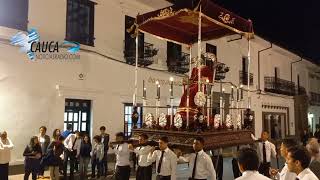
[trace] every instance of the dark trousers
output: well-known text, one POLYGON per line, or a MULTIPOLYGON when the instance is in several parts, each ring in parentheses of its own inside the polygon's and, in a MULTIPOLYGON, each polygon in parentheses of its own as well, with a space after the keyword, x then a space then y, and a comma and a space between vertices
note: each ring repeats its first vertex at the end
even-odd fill
POLYGON ((66 179, 67 175, 67 169, 68 163, 68 159, 70 159, 70 179, 73 179, 74 177, 74 170, 76 158, 75 156, 76 156, 74 152, 70 152, 69 150, 65 150, 64 153, 63 171, 64 178, 66 179))
POLYGON ((104 155, 102 162, 102 169, 103 173, 102 173, 106 178, 108 171, 108 167, 107 156, 107 152, 105 152, 104 155))
POLYGON ((265 176, 270 178, 269 170, 271 166, 271 163, 269 162, 265 163, 261 163, 259 167, 259 173, 264 175, 265 176))
MULTIPOLYGON (((44 166, 40 166, 39 169, 39 173, 37 173, 41 176, 45 175, 44 174, 45 168, 44 166)), ((43 157, 41 159, 45 157, 43 155, 43 157)))
POLYGON ((118 166, 116 167, 115 178, 117 180, 129 180, 130 176, 130 166, 118 166))
POLYGON ((103 175, 103 161, 99 161, 99 159, 92 159, 92 177, 95 177, 96 173, 95 173, 96 171, 95 170, 97 166, 97 176, 98 178, 103 175))
POLYGON ((7 164, 0 164, 0 174, 1 180, 8 180, 9 168, 9 163, 5 163, 7 164))
POLYGON ((222 155, 217 155, 219 156, 214 156, 214 158, 213 162, 216 173, 216 179, 218 180, 222 180, 223 174, 223 159, 222 155))
POLYGON ((145 167, 138 166, 138 168, 136 174, 136 180, 151 180, 152 178, 152 165, 145 167))
POLYGON ((241 176, 241 173, 239 169, 238 162, 236 158, 233 158, 232 160, 232 164, 234 179, 235 179, 241 176))
POLYGON ((29 169, 31 170, 25 170, 24 179, 25 180, 29 180, 29 177, 32 172, 32 180, 36 180, 37 178, 37 171, 33 170, 29 169))
POLYGON ((171 176, 165 176, 157 175, 156 180, 171 180, 171 176))

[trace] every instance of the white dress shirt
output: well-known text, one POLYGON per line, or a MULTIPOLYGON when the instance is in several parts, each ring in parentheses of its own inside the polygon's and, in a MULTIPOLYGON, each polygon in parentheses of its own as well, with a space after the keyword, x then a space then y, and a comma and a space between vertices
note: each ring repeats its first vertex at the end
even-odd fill
MULTIPOLYGON (((198 152, 198 153, 196 165, 195 176, 194 178, 197 179, 201 179, 216 180, 216 173, 214 168, 213 163, 210 157, 207 153, 202 150, 198 152)), ((178 158, 186 162, 189 162, 189 167, 190 177, 192 177, 193 167, 194 169, 194 163, 196 155, 196 153, 192 153, 190 156, 186 157, 182 157, 178 158)))
POLYGON ((146 167, 151 165, 152 163, 147 161, 148 156, 151 151, 152 147, 148 145, 149 146, 143 146, 135 148, 134 151, 139 158, 138 159, 138 165, 142 167, 146 167))
POLYGON ((65 140, 64 142, 64 146, 70 151, 77 151, 77 157, 80 153, 81 140, 80 138, 76 138, 76 134, 69 134, 65 140), (76 139, 76 143, 75 141, 76 139), (74 147, 73 145, 74 143, 74 147))
POLYGON ((301 172, 298 174, 297 178, 300 180, 319 180, 313 172, 308 168, 305 169, 301 172))
MULTIPOLYGON (((266 156, 266 162, 271 162, 271 154, 275 159, 276 157, 277 152, 276 154, 276 152, 275 145, 272 143, 268 141, 265 141, 264 144, 265 142, 266 156)), ((258 145, 258 150, 257 150, 259 157, 260 162, 262 163, 263 161, 263 143, 264 142, 259 142, 258 145)))
POLYGON ((12 150, 14 146, 12 142, 8 137, 7 140, 3 141, 4 140, 0 139, 0 164, 6 164, 10 162, 11 160, 11 150, 12 150))
POLYGON ((235 180, 271 180, 271 179, 265 176, 264 176, 257 171, 247 171, 243 172, 241 177, 236 178, 235 180))
POLYGON ((130 152, 131 152, 128 147, 128 144, 126 143, 122 143, 124 144, 119 144, 114 147, 114 149, 116 156, 116 166, 129 166, 130 164, 130 152))
POLYGON ((287 164, 286 162, 285 165, 282 169, 280 173, 278 173, 278 176, 277 174, 279 180, 296 180, 294 179, 298 176, 294 173, 289 171, 287 164))
MULTIPOLYGON (((174 152, 173 152, 168 148, 167 147, 164 151, 161 167, 159 175, 157 172, 157 175, 166 176, 171 176, 171 180, 176 180, 176 173, 177 161, 177 157, 174 152)), ((148 161, 148 162, 152 163, 156 161, 156 171, 157 171, 159 163, 161 157, 162 151, 158 150, 154 151, 151 156, 151 153, 150 152, 147 159, 148 161)))

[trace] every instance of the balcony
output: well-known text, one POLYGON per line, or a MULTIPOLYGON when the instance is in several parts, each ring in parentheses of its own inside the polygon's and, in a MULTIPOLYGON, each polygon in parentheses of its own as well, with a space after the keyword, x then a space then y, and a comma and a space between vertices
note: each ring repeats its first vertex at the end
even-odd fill
MULTIPOLYGON (((239 71, 239 80, 240 84, 247 85, 248 83, 248 72, 243 71, 239 71)), ((253 85, 253 75, 254 74, 250 73, 250 85, 253 85)))
POLYGON ((310 95, 309 100, 311 105, 320 105, 320 94, 312 92, 310 92, 310 95))
POLYGON ((176 73, 181 74, 187 73, 189 70, 189 59, 190 55, 186 53, 181 52, 181 56, 177 59, 172 58, 168 58, 167 67, 168 65, 168 71, 176 73))
POLYGON ((272 77, 264 77, 265 86, 264 90, 267 92, 269 92, 273 93, 286 95, 290 96, 294 96, 296 92, 295 93, 296 89, 295 85, 293 82, 278 78, 272 77))
MULTIPOLYGON (((153 64, 153 57, 157 55, 158 51, 158 49, 154 48, 154 45, 150 43, 145 42, 144 44, 144 48, 139 48, 139 52, 138 65, 144 67, 146 67, 152 64, 153 64)), ((124 53, 124 57, 126 60, 127 64, 134 65, 135 65, 136 53, 136 51, 135 46, 130 46, 130 48, 129 49, 125 49, 124 53)))

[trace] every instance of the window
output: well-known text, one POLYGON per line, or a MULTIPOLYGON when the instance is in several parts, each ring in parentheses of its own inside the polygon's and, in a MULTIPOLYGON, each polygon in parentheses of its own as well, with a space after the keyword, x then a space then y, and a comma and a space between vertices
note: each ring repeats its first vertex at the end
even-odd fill
POLYGON ((73 132, 77 130, 81 132, 84 132, 88 134, 90 133, 91 113, 91 102, 90 100, 72 99, 66 99, 65 102, 64 124, 64 130, 66 130, 67 124, 71 124, 73 128, 73 132))
POLYGON ((3 26, 11 28, 25 31, 27 30, 28 18, 28 8, 29 0, 1 0, 0 3, 0 26, 3 26))
MULTIPOLYGON (((242 57, 242 69, 239 74, 240 76, 240 84, 244 84, 247 85, 248 83, 248 70, 249 62, 248 57, 242 57)), ((253 85, 253 75, 254 74, 250 73, 250 85, 253 85)))
MULTIPOLYGON (((132 116, 133 108, 133 104, 131 103, 125 103, 124 106, 124 133, 127 138, 131 137, 132 133, 133 124, 131 116, 132 116)), ((139 117, 137 125, 138 128, 141 128, 143 123, 143 107, 140 107, 142 106, 138 104, 138 108, 137 109, 139 116, 139 117)))
POLYGON ((168 71, 171 72, 180 73, 178 74, 183 74, 189 71, 189 59, 190 55, 182 52, 182 47, 181 45, 170 42, 167 42, 167 63, 168 71))
MULTIPOLYGON (((135 29, 131 29, 131 28, 135 21, 135 18, 131 17, 126 15, 125 18, 125 44, 124 55, 127 61, 127 63, 135 63, 136 50, 135 37, 135 29)), ((139 47, 138 45, 139 51, 139 59, 142 58, 144 58, 144 35, 143 33, 139 33, 139 37, 138 41, 139 47)))
POLYGON ((66 21, 67 19, 66 28, 66 40, 73 41, 83 44, 91 46, 95 45, 94 44, 94 7, 95 3, 89 0, 67 0, 67 16, 66 21))

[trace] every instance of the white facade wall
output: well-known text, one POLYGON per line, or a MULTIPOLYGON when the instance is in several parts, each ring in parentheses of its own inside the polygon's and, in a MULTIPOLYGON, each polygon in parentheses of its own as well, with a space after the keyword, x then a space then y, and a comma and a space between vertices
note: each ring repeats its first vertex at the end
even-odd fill
MULTIPOLYGON (((123 63, 124 31, 125 15, 135 16, 169 4, 164 1, 159 7, 151 7, 142 3, 144 1, 121 0, 110 0, 108 1, 98 1, 95 10, 95 43, 93 48, 81 44, 81 48, 91 50, 123 62, 118 62, 96 54, 97 53, 80 51, 81 59, 78 61, 39 61, 31 62, 24 53, 19 53, 19 48, 10 45, 5 41, 1 41, 0 46, 0 109, 1 117, 0 124, 1 130, 7 130, 15 145, 12 159, 12 163, 22 163, 22 152, 25 146, 29 141, 29 137, 37 133, 40 126, 44 125, 48 127, 48 134, 51 135, 54 128, 63 128, 64 108, 64 98, 78 98, 92 100, 92 135, 97 134, 100 126, 105 125, 108 133, 113 134, 119 131, 123 131, 124 121, 123 103, 131 103, 134 89, 134 67, 123 63), (79 73, 85 74, 84 80, 79 80, 79 73), (56 89, 57 84, 61 89, 56 89)), ((62 41, 65 37, 66 23, 66 1, 30 0, 29 9, 29 28, 37 28, 43 41, 48 40, 62 41)), ((247 55, 247 42, 244 38, 240 40, 230 42, 226 41, 239 36, 233 36, 210 41, 209 43, 217 46, 217 59, 231 68, 225 80, 239 85, 239 71, 242 67, 242 57, 247 55)), ((261 89, 264 90, 264 76, 274 76, 274 67, 280 67, 280 78, 290 80, 290 63, 299 57, 274 45, 273 48, 261 53, 261 89)), ((293 135, 295 131, 294 122, 294 106, 293 97, 273 95, 266 93, 259 94, 252 92, 251 108, 255 113, 255 124, 256 136, 262 132, 262 112, 271 111, 262 108, 262 104, 270 104, 289 108, 290 134, 293 135)), ((168 80, 171 75, 175 80, 181 81, 183 77, 165 72, 139 68, 139 86, 138 99, 141 104, 142 86, 142 80, 146 81, 147 94, 150 106, 155 104, 155 84, 151 81, 155 79, 168 80)), ((251 43, 251 71, 254 75, 254 85, 249 88, 253 91, 257 90, 258 80, 258 51, 269 46, 270 44, 257 36, 251 43)), ((153 43, 155 47, 159 49, 158 55, 154 57, 157 62, 151 68, 166 70, 166 42, 155 38, 149 35, 145 35, 145 42, 153 43)), ((301 86, 310 86, 310 82, 306 81, 308 72, 304 66, 300 68, 295 65, 294 70, 302 74, 300 78, 301 86)), ((161 85, 161 105, 169 105, 169 85, 161 85)), ((18 31, 0 26, 0 39, 8 39, 18 31)), ((175 105, 179 105, 179 99, 182 94, 182 87, 175 85, 175 105)), ((244 99, 243 107, 247 107, 247 92, 244 99)), ((287 113, 285 110, 273 109, 272 112, 280 112, 287 113)), ((225 85, 226 92, 230 92, 231 85, 225 85)), ((194 45, 192 55, 196 55, 196 47, 194 45)), ((214 91, 219 91, 219 85, 214 87, 214 91)), ((185 46, 182 51, 188 52, 185 46)), ((205 42, 202 46, 205 50, 205 42)))

